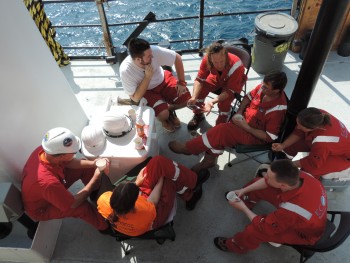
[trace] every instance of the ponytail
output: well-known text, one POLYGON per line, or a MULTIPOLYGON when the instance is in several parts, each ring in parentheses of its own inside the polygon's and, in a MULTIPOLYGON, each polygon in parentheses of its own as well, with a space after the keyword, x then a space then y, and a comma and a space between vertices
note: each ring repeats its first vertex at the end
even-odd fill
POLYGON ((309 129, 323 128, 327 125, 331 125, 330 117, 329 114, 325 113, 318 109, 313 107, 309 107, 301 111, 298 115, 298 119, 301 125, 309 129))

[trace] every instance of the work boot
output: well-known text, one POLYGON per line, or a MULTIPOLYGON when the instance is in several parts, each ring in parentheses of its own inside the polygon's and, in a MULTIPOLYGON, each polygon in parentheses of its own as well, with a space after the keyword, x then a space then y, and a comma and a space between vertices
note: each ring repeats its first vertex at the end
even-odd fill
POLYGON ((194 209, 196 205, 197 201, 198 202, 202 195, 202 186, 201 184, 197 186, 196 186, 193 192, 192 198, 186 202, 186 209, 190 211, 194 209))
POLYGON ((194 130, 198 129, 200 122, 202 122, 205 118, 204 114, 202 113, 198 114, 194 114, 194 116, 192 118, 189 122, 187 126, 188 130, 194 130))
POLYGON ((186 147, 186 145, 185 143, 181 143, 177 141, 171 141, 168 143, 168 147, 171 148, 169 149, 175 153, 180 154, 191 155, 191 154, 186 147))
POLYGON ((168 119, 173 125, 176 129, 181 127, 181 123, 178 117, 177 116, 175 111, 169 111, 169 119, 168 119))
POLYGON ((210 173, 208 169, 204 169, 200 170, 197 174, 197 181, 196 186, 200 185, 207 181, 210 176, 210 173))

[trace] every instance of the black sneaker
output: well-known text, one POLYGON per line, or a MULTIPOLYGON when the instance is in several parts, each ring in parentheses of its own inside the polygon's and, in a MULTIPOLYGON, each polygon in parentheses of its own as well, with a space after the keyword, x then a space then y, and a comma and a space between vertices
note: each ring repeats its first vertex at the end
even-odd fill
POLYGON ((192 118, 189 122, 187 126, 188 130, 194 130, 198 129, 200 122, 202 122, 205 118, 204 114, 202 113, 198 114, 194 114, 194 116, 192 118))
POLYGON ((196 204, 201 197, 202 195, 202 185, 200 184, 201 185, 196 186, 195 190, 194 190, 192 198, 188 201, 186 203, 186 209, 190 211, 194 209, 196 205, 196 204))
POLYGON ((210 173, 208 169, 204 169, 200 170, 197 174, 197 181, 196 186, 200 185, 207 181, 210 176, 210 173))

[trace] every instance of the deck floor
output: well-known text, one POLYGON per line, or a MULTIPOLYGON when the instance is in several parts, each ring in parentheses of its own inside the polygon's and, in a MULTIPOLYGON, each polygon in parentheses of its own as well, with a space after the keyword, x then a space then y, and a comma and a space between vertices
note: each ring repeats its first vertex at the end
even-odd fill
MULTIPOLYGON (((231 236, 245 227, 249 222, 246 216, 230 207, 224 199, 224 193, 229 190, 237 189, 253 178, 259 163, 252 160, 242 162, 231 167, 227 165, 228 151, 218 158, 217 166, 210 169, 211 175, 208 181, 203 185, 203 196, 193 211, 187 211, 182 200, 178 198, 178 208, 173 225, 177 235, 175 242, 167 241, 161 246, 154 241, 135 240, 128 242, 134 247, 130 255, 124 255, 120 246, 112 237, 102 235, 90 226, 76 219, 64 219, 62 225, 53 256, 51 262, 165 262, 257 262, 261 263, 286 262, 298 262, 300 256, 294 249, 284 246, 276 248, 264 243, 257 249, 245 255, 237 255, 219 251, 213 244, 213 238, 217 236, 231 236)), ((61 68, 76 96, 89 118, 104 111, 109 97, 115 100, 118 96, 126 98, 119 81, 117 65, 109 65, 102 61, 72 61, 71 65, 61 68)), ((331 52, 318 83, 309 105, 325 109, 339 118, 350 128, 349 110, 350 86, 350 58, 339 57, 335 52, 331 52)), ((188 156, 173 154, 167 147, 169 140, 186 140, 190 138, 186 125, 192 116, 191 110, 181 109, 177 113, 182 122, 181 128, 172 134, 165 133, 157 120, 156 124, 160 154, 190 167, 199 161, 201 156, 188 156)), ((349 254, 347 250, 350 244, 350 237, 342 246, 331 252, 315 254, 308 262, 347 262, 349 254)), ((290 96, 299 72, 301 64, 298 54, 288 53, 283 70, 287 73, 289 79, 286 94, 290 96)), ((350 190, 342 192, 328 192, 329 208, 335 210, 350 210, 349 200, 350 190)), ((201 59, 195 54, 183 55, 187 83, 192 92, 192 87, 201 59)), ((262 76, 251 69, 249 74, 248 91, 262 81, 262 76)), ((214 124, 218 111, 214 109, 199 130, 201 134, 214 124)), ((256 207, 255 212, 263 213, 272 209, 268 203, 261 203, 256 207)), ((230 158, 235 162, 242 160, 247 157, 233 153, 230 158)), ((267 161, 267 154, 257 157, 263 162, 267 161)))

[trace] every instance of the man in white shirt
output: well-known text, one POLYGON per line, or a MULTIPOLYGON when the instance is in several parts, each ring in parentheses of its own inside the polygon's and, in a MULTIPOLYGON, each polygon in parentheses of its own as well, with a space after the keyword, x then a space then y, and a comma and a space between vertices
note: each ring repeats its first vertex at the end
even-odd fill
POLYGON ((129 55, 122 63, 120 67, 120 76, 124 90, 134 102, 138 103, 143 96, 147 101, 147 105, 153 108, 158 119, 162 124, 164 129, 169 132, 173 132, 182 125, 176 115, 175 110, 186 106, 191 96, 186 86, 184 69, 181 56, 174 51, 156 46, 151 45, 145 40, 139 38, 135 38, 130 40, 128 45, 129 55), (172 67, 174 64, 177 75, 177 79, 173 76, 171 72, 163 69, 162 66, 167 66, 172 67))

